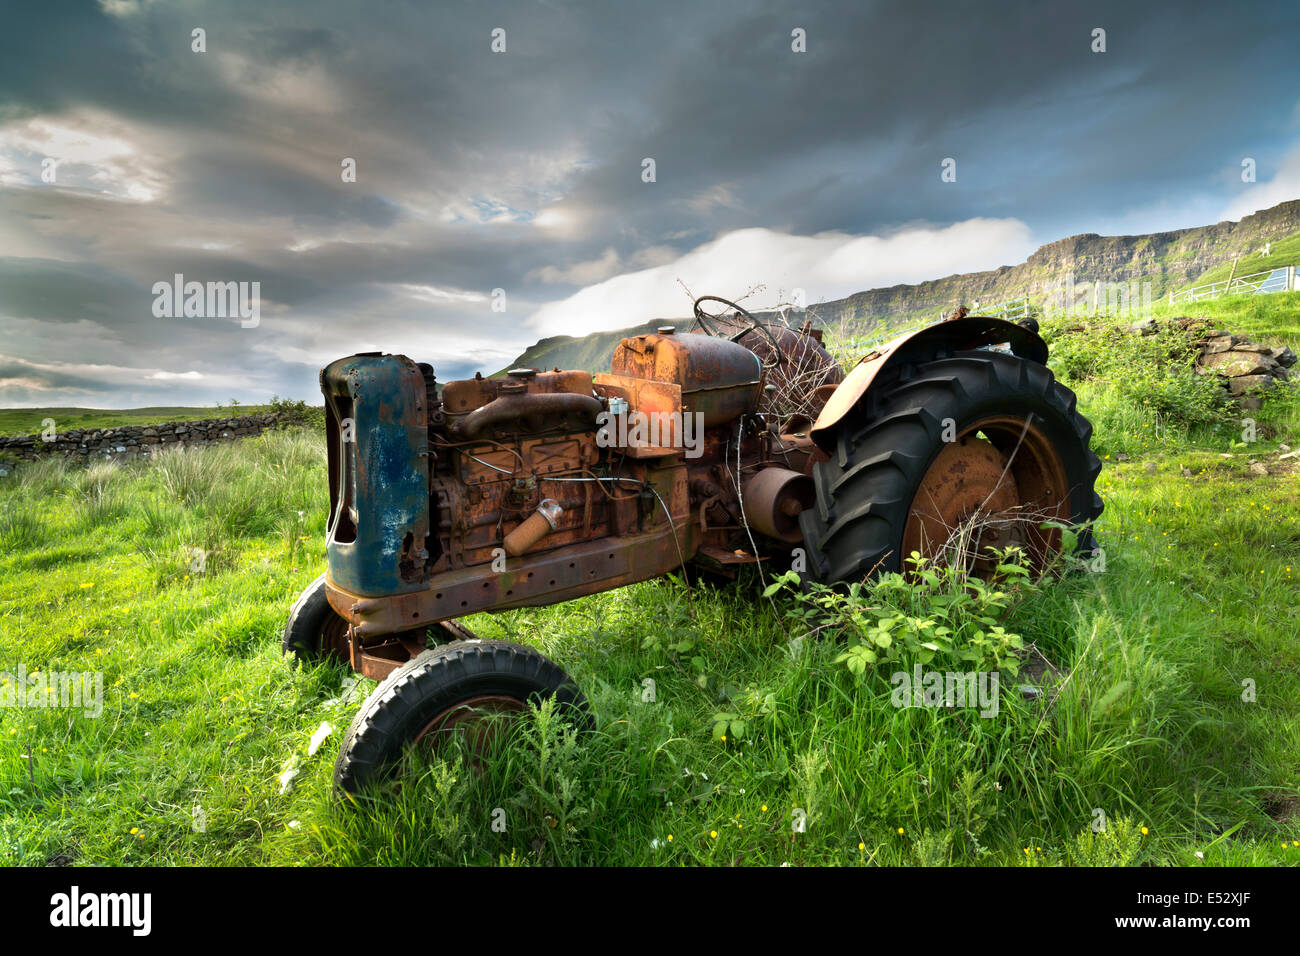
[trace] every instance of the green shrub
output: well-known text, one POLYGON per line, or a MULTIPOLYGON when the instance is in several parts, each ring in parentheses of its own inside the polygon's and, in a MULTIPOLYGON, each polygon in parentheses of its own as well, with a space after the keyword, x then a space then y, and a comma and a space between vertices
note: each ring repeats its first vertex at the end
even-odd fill
POLYGON ((845 640, 848 648, 836 659, 860 679, 869 669, 884 665, 927 665, 936 660, 962 670, 1005 670, 1014 677, 1018 670, 1022 638, 1000 623, 1014 604, 1037 589, 1017 552, 1004 554, 996 570, 1002 581, 989 583, 954 566, 932 566, 915 551, 909 559, 913 574, 888 573, 869 583, 853 583, 845 590, 811 581, 802 592, 799 574, 789 571, 766 589, 765 597, 787 588, 793 593, 795 605, 788 613, 812 634, 845 640))
POLYGON ((1051 349, 1050 366, 1066 384, 1088 383, 1111 390, 1122 405, 1139 415, 1186 431, 1215 425, 1223 420, 1227 396, 1215 376, 1196 374, 1194 363, 1197 351, 1189 335, 1177 327, 1166 323, 1153 334, 1137 335, 1107 321, 1083 331, 1066 332, 1072 325, 1062 321, 1044 325, 1043 334, 1051 349))
POLYGON ((272 397, 267 407, 269 412, 278 414, 282 417, 278 427, 305 427, 323 430, 325 426, 325 414, 323 406, 313 406, 302 400, 294 400, 277 396, 272 397))

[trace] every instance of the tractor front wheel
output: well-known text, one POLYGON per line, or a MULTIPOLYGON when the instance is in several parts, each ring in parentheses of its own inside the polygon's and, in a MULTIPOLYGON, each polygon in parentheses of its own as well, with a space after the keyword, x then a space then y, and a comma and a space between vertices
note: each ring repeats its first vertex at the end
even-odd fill
MULTIPOLYGON (((326 575, 322 574, 301 593, 291 610, 282 635, 282 655, 293 655, 296 660, 303 663, 331 660, 350 665, 350 652, 347 634, 348 622, 338 615, 329 604, 326 595, 326 575)), ((422 641, 427 641, 430 635, 437 644, 474 639, 474 633, 457 619, 449 619, 425 628, 404 632, 404 636, 418 637, 422 641)))
POLYGON ((321 574, 300 595, 292 607, 282 635, 282 654, 292 655, 302 662, 333 659, 346 664, 350 659, 347 635, 347 621, 338 615, 329 604, 326 597, 326 574, 321 574))
POLYGON ((486 752, 502 721, 525 710, 530 703, 554 697, 572 722, 584 730, 590 723, 585 697, 561 668, 534 649, 502 641, 478 640, 453 642, 421 654, 392 673, 369 696, 349 728, 335 767, 335 788, 351 794, 393 775, 410 747, 436 754, 442 752, 460 734, 473 757, 486 752))

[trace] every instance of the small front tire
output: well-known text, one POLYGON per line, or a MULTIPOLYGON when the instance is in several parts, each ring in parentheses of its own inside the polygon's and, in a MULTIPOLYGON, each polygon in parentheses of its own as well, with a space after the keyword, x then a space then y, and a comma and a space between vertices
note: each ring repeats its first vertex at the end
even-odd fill
POLYGON ((436 754, 460 730, 470 731, 472 748, 486 749, 487 737, 479 731, 490 724, 490 714, 516 714, 532 703, 554 697, 571 721, 583 730, 591 726, 585 697, 563 669, 532 648, 497 640, 456 641, 423 653, 389 675, 366 700, 348 730, 335 769, 334 782, 337 790, 352 794, 394 775, 408 746, 426 746, 436 754))

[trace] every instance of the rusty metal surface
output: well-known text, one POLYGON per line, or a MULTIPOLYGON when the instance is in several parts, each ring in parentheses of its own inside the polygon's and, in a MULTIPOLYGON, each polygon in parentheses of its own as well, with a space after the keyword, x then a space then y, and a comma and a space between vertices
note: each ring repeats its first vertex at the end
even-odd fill
POLYGON ((742 345, 705 335, 686 333, 667 335, 653 333, 626 338, 615 348, 610 368, 614 375, 678 384, 681 388, 683 411, 702 414, 705 427, 723 424, 757 407, 762 384, 763 368, 757 356, 742 345))
POLYGON ((784 418, 797 414, 813 420, 834 390, 845 377, 843 370, 821 343, 820 335, 814 336, 810 325, 805 331, 797 331, 780 325, 769 327, 765 333, 751 328, 734 341, 756 353, 765 369, 765 384, 773 389, 763 406, 765 411, 770 409, 784 418))
POLYGON ((321 657, 347 663, 350 659, 350 643, 348 637, 348 622, 336 615, 331 614, 326 619, 320 635, 320 644, 318 649, 321 657))
POLYGON ((848 374, 826 403, 809 433, 821 447, 830 451, 833 427, 858 404, 882 371, 900 364, 910 358, 928 356, 940 351, 955 351, 980 348, 1006 342, 1016 355, 1043 364, 1047 359, 1047 346, 1038 335, 1011 322, 987 317, 970 317, 950 320, 900 336, 866 355, 848 374))
POLYGON ((813 504, 814 494, 812 479, 799 472, 776 467, 767 467, 758 471, 743 487, 743 508, 745 517, 757 531, 773 539, 796 544, 802 540, 797 518, 799 513, 813 504))
MULTIPOLYGON (((473 379, 452 381, 443 386, 442 399, 446 412, 451 416, 461 416, 491 402, 520 380, 508 378, 493 378, 480 376, 473 379)), ((524 382, 526 392, 533 394, 567 394, 590 395, 592 391, 592 374, 584 371, 557 371, 540 371, 524 382)))
POLYGON ((473 439, 498 426, 510 425, 524 432, 533 433, 556 427, 556 417, 572 416, 576 427, 593 424, 602 404, 594 396, 571 393, 537 393, 522 391, 517 394, 504 394, 474 409, 454 423, 450 431, 454 439, 473 439))
MULTIPOLYGON (((619 397, 628 403, 630 413, 659 417, 664 421, 682 413, 682 387, 675 382, 662 382, 609 373, 598 373, 594 378, 594 388, 597 394, 606 398, 619 397)), ((638 441, 636 435, 632 435, 632 441, 619 445, 619 451, 634 458, 653 458, 682 453, 681 436, 673 432, 670 437, 677 440, 677 444, 654 444, 638 441)))
POLYGON ((353 626, 353 635, 362 640, 481 611, 551 604, 657 576, 671 570, 692 557, 696 549, 696 534, 685 513, 674 516, 675 530, 662 518, 654 531, 583 542, 507 562, 504 572, 494 572, 490 564, 452 570, 431 579, 425 591, 369 598, 343 589, 327 575, 327 597, 333 609, 353 626))
POLYGON ((1017 546, 1027 551, 1033 564, 1040 566, 1059 546, 1060 532, 1043 526, 1044 522, 1069 520, 1069 498, 1064 466, 1050 440, 1038 427, 1015 416, 990 416, 966 427, 953 443, 946 443, 924 474, 913 499, 901 543, 904 559, 914 551, 932 560, 946 550, 958 550, 957 559, 972 567, 989 564, 988 548, 1017 546))
POLYGON ((467 699, 439 712, 412 738, 412 746, 427 747, 434 753, 439 753, 457 733, 464 734, 467 750, 474 764, 488 752, 501 728, 500 722, 492 720, 492 716, 508 717, 526 710, 526 702, 514 697, 496 694, 482 694, 467 699))
POLYGON ((503 548, 509 557, 518 557, 531 549, 544 537, 558 528, 563 509, 554 499, 544 499, 539 505, 537 510, 503 538, 503 548))

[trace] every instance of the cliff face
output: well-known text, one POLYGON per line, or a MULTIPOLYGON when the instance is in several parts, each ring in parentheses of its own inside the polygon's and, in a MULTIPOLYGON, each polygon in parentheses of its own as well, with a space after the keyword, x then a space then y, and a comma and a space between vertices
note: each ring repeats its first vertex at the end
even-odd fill
POLYGON ((1300 231, 1300 200, 1284 203, 1233 222, 1146 235, 1105 237, 1094 234, 1075 235, 1038 248, 1024 263, 983 272, 956 275, 915 285, 899 285, 855 294, 844 299, 817 305, 817 313, 826 322, 849 321, 869 326, 912 314, 950 310, 960 303, 979 302, 989 304, 1023 296, 1041 298, 1063 285, 1072 274, 1074 283, 1150 281, 1155 299, 1192 282, 1208 269, 1300 231))
MULTIPOLYGON (((1040 301, 1062 287, 1072 275, 1074 284, 1149 281, 1153 299, 1188 284, 1213 267, 1250 253, 1264 244, 1300 232, 1300 200, 1294 200, 1245 217, 1240 221, 1144 235, 1103 237, 1092 233, 1073 236, 1042 246, 1021 264, 978 273, 959 274, 914 285, 904 284, 866 291, 811 307, 817 324, 834 326, 843 323, 860 332, 931 315, 936 319, 958 305, 978 301, 987 305, 1026 295, 1040 301)), ((581 337, 561 336, 543 340, 525 351, 511 366, 554 367, 607 371, 611 350, 622 337, 670 323, 683 327, 690 321, 664 319, 631 329, 596 333, 581 337)))

